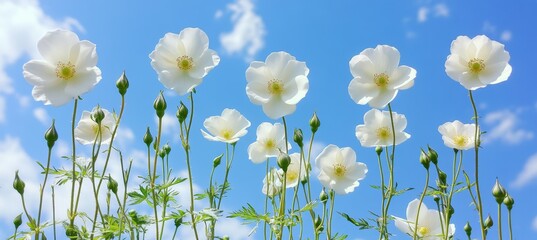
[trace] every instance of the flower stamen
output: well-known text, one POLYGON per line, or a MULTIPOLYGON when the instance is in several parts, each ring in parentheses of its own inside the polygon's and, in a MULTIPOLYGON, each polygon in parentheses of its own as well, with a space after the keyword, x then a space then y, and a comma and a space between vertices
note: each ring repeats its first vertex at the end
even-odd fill
POLYGON ((377 86, 381 88, 386 88, 390 82, 389 77, 388 75, 384 73, 379 73, 381 74, 375 74, 374 77, 374 81, 377 86))
POLYGON ((388 127, 380 127, 379 129, 378 127, 376 134, 377 132, 377 137, 382 140, 387 140, 391 136, 391 132, 388 127))
POLYGON ((288 171, 286 174, 287 182, 294 182, 298 177, 298 173, 294 171, 288 171))
POLYGON ((455 145, 461 148, 463 148, 467 145, 468 141, 468 138, 465 136, 461 135, 454 137, 454 141, 455 145))
POLYGON ((185 55, 180 57, 179 56, 176 60, 177 62, 177 66, 180 70, 185 72, 191 70, 194 66, 193 58, 185 55))
POLYGON ((424 237, 422 236, 426 236, 428 235, 430 231, 429 232, 429 228, 425 227, 421 226, 423 227, 419 227, 418 230, 418 231, 420 235, 420 236, 424 237))
POLYGON ((265 143, 265 147, 268 149, 273 149, 276 145, 273 139, 268 139, 265 143))
POLYGON ((220 134, 224 139, 229 140, 233 137, 232 131, 228 129, 223 129, 220 134))
POLYGON ((347 171, 346 166, 342 165, 344 164, 339 163, 335 163, 333 166, 334 173, 337 177, 341 177, 345 175, 346 171, 347 171))
POLYGON ((75 74, 76 72, 75 65, 74 65, 70 62, 65 63, 59 62, 58 63, 56 69, 56 73, 57 77, 64 80, 68 80, 72 78, 75 74))
POLYGON ((469 71, 475 74, 477 74, 481 72, 485 69, 485 65, 484 60, 477 58, 472 58, 468 63, 468 65, 469 71))
POLYGON ((268 82, 268 91, 273 95, 280 95, 282 94, 284 90, 284 86, 282 82, 280 80, 276 79, 273 79, 268 82))

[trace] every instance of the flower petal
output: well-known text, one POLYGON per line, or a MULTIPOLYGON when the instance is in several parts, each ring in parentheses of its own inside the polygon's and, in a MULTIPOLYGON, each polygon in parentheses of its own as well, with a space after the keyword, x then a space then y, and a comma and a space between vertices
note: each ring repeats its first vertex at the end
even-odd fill
POLYGON ((70 61, 75 64, 77 69, 82 69, 94 67, 97 65, 98 58, 95 44, 85 40, 84 40, 74 44, 70 52, 70 61))
POLYGON ((375 73, 375 66, 367 56, 360 54, 356 55, 350 60, 349 65, 352 76, 356 78, 356 77, 360 76, 360 77, 368 79, 372 79, 375 73))
POLYGON ((282 100, 287 104, 294 105, 299 103, 306 95, 308 91, 309 87, 309 82, 306 76, 302 75, 296 77, 294 77, 296 78, 292 81, 287 82, 284 87, 285 90, 281 96, 282 100))
POLYGON ((406 66, 401 66, 393 70, 391 77, 390 75, 390 80, 389 85, 391 88, 398 89, 407 89, 413 86, 414 84, 414 80, 416 76, 416 70, 410 67, 406 66))
POLYGON ((198 79, 190 77, 189 75, 179 71, 180 70, 173 70, 171 71, 163 71, 158 73, 159 79, 164 86, 175 91, 181 96, 186 94, 190 92, 197 86, 202 82, 202 79, 198 79))
POLYGON ((296 110, 296 105, 293 105, 287 104, 280 99, 282 98, 277 97, 273 97, 266 103, 262 105, 263 109, 263 112, 269 117, 273 119, 275 119, 288 115, 292 113, 296 110))
POLYGON ((74 98, 80 96, 85 93, 92 89, 102 78, 100 69, 96 67, 92 67, 94 68, 89 68, 80 72, 77 72, 75 76, 72 79, 66 80, 65 89, 65 94, 69 95, 74 98))
POLYGON ((396 90, 383 90, 385 91, 380 91, 378 95, 374 98, 369 101, 368 103, 370 107, 381 109, 383 108, 391 102, 396 96, 398 91, 396 90))
POLYGON ((32 95, 36 101, 43 101, 45 105, 62 106, 74 98, 64 93, 64 85, 58 84, 52 84, 50 85, 35 86, 32 90, 32 95))
POLYGON ((69 59, 69 52, 72 46, 79 42, 78 36, 74 33, 70 31, 57 29, 59 30, 47 32, 44 37, 39 40, 37 44, 38 50, 45 60, 51 63, 63 62, 69 59))
POLYGON ((274 52, 270 54, 269 55, 266 59, 266 65, 274 77, 281 80, 282 74, 289 61, 294 60, 295 60, 295 57, 286 52, 281 51, 279 52, 274 52))
POLYGON ((355 103, 359 104, 364 105, 371 101, 374 98, 378 96, 379 92, 380 92, 378 88, 375 84, 367 83, 368 84, 361 83, 361 79, 359 78, 354 78, 350 83, 348 87, 348 90, 349 94, 355 103))
POLYGON ((209 41, 207 35, 201 29, 197 28, 184 28, 179 34, 179 38, 184 45, 185 49, 186 55, 193 58, 195 63, 200 58, 204 51, 208 50, 209 41))
POLYGON ((41 60, 32 60, 23 65, 23 71, 24 77, 31 85, 53 85, 58 84, 62 81, 57 78, 55 70, 55 66, 52 65, 48 62, 41 60))
POLYGON ((212 70, 213 68, 219 64, 220 60, 220 58, 215 51, 209 49, 204 52, 203 53, 195 63, 194 68, 189 71, 188 73, 191 77, 196 78, 202 78, 206 76, 208 72, 212 70))
POLYGON ((267 159, 267 157, 263 147, 259 142, 255 142, 251 144, 250 144, 248 148, 248 156, 251 161, 256 164, 259 164, 265 162, 267 159))

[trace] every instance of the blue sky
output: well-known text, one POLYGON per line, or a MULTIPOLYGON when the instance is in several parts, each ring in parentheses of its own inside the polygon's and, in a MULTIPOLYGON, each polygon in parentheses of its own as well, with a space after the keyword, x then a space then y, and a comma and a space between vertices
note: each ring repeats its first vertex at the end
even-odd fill
MULTIPOLYGON (((537 21, 532 9, 537 7, 537 1, 520 1, 515 4, 504 1, 336 1, 260 1, 248 0, 226 1, 157 1, 150 4, 139 1, 68 1, 0 0, 0 125, 0 153, 2 164, 0 171, 0 239, 11 231, 11 221, 20 209, 16 193, 11 187, 14 170, 20 169, 22 177, 29 182, 29 189, 37 190, 40 179, 35 161, 45 161, 46 146, 42 136, 54 117, 61 137, 55 151, 55 164, 59 166, 68 164, 59 157, 69 154, 69 128, 72 103, 56 108, 34 101, 31 96, 31 86, 22 78, 22 65, 30 59, 39 57, 35 44, 46 31, 58 28, 70 29, 96 44, 103 80, 91 91, 83 96, 79 110, 90 110, 99 103, 104 108, 118 110, 119 100, 114 83, 124 69, 131 83, 127 96, 127 105, 118 145, 133 160, 138 171, 143 171, 143 144, 141 140, 147 126, 156 129, 152 103, 159 91, 164 89, 150 65, 148 55, 166 32, 177 32, 186 27, 199 27, 209 35, 211 48, 218 52, 222 60, 197 89, 196 100, 197 110, 193 129, 202 129, 202 121, 208 116, 219 115, 224 108, 235 108, 252 122, 249 133, 239 141, 231 178, 232 190, 224 203, 226 210, 235 210, 248 203, 261 207, 264 166, 251 164, 245 148, 255 140, 255 128, 263 121, 273 122, 264 115, 260 107, 250 103, 245 93, 246 82, 244 73, 251 60, 264 60, 270 52, 286 50, 310 68, 310 89, 293 114, 287 117, 289 129, 301 128, 307 132, 310 115, 316 111, 322 123, 316 139, 317 152, 328 144, 351 147, 358 153, 358 160, 369 165, 369 174, 354 193, 336 198, 336 210, 347 213, 354 217, 370 217, 368 210, 379 211, 380 193, 368 186, 380 183, 373 149, 361 147, 354 134, 355 125, 363 123, 363 115, 370 107, 355 104, 346 91, 351 78, 347 61, 364 49, 384 43, 399 48, 402 63, 418 70, 414 88, 400 92, 392 104, 393 110, 406 115, 411 139, 397 147, 396 176, 399 186, 421 189, 425 174, 418 160, 419 148, 429 144, 439 151, 442 166, 447 170, 451 164, 452 150, 444 146, 436 127, 448 121, 471 122, 472 109, 465 89, 444 73, 444 62, 449 52, 450 43, 459 35, 473 36, 483 34, 504 44, 510 53, 513 72, 508 81, 475 91, 475 96, 481 117, 482 129, 487 131, 481 154, 481 183, 486 212, 495 217, 495 201, 489 193, 497 176, 515 199, 514 228, 516 238, 537 235, 537 211, 534 206, 537 183, 537 152, 535 134, 537 130, 537 85, 533 74, 537 37, 536 30, 527 24, 537 21)), ((194 180, 200 189, 206 189, 212 158, 225 150, 223 143, 206 142, 197 130, 193 133, 194 180)), ((178 174, 184 174, 185 164, 178 144, 177 127, 174 122, 175 106, 187 99, 165 90, 168 107, 165 140, 170 142, 176 160, 173 165, 178 174)), ((457 227, 457 238, 464 238, 463 225, 468 220, 473 224, 477 238, 477 215, 472 211, 467 191, 456 196, 454 222, 457 227)), ((369 239, 376 235, 371 231, 360 231, 336 216, 336 231, 349 234, 350 239, 369 239)), ((407 203, 420 194, 415 190, 396 198, 392 206, 392 215, 404 217, 407 203)), ((252 226, 242 226, 236 221, 226 220, 237 229, 235 239, 243 239, 252 226)), ((467 152, 464 165, 466 170, 473 173, 473 153, 467 152)), ((399 235, 393 239, 405 239, 392 224, 391 231, 399 235)), ((80 146, 81 153, 89 155, 90 150, 80 146)), ((496 237, 496 227, 489 234, 496 237)), ((425 203, 432 206, 432 199, 427 199, 425 203)))

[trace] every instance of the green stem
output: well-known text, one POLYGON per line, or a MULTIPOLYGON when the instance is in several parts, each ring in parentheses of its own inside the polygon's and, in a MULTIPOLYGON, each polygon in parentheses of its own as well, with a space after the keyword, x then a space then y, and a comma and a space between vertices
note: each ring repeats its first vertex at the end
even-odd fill
POLYGON ((458 150, 454 149, 454 157, 452 170, 453 174, 450 191, 447 200, 447 205, 446 209, 444 213, 446 221, 445 226, 445 231, 443 231, 444 237, 447 240, 448 240, 450 236, 449 227, 451 218, 451 214, 450 214, 453 195, 455 191, 455 186, 457 182, 457 180, 461 170, 463 157, 463 153, 461 150, 460 153, 458 168, 456 163, 458 150))
MULTIPOLYGON (((189 136, 193 118, 194 112, 194 101, 193 94, 194 93, 190 92, 190 100, 191 100, 189 121, 188 126, 185 126, 186 134, 186 138, 185 136, 183 140, 182 138, 183 146, 183 147, 185 151, 188 174, 190 191, 190 210, 192 223, 192 227, 195 235, 195 239, 198 240, 199 238, 195 221, 194 208, 194 199, 193 184, 192 173, 190 163, 190 155, 189 136)), ((184 137, 183 133, 180 134, 184 137)), ((181 132, 182 132, 182 128, 181 127, 181 132)))
POLYGON ((502 216, 501 212, 502 202, 498 203, 498 230, 499 240, 502 240, 502 216))
POLYGON ((283 127, 284 125, 284 129, 285 145, 286 153, 287 155, 289 151, 288 141, 287 126, 286 122, 285 117, 282 117, 283 127))
POLYGON ((513 231, 512 230, 511 212, 511 209, 508 209, 508 221, 509 235, 509 239, 511 240, 513 239, 512 234, 513 231))
POLYGON ((421 207, 428 188, 430 175, 429 168, 427 168, 426 171, 426 179, 425 183, 424 188, 420 197, 419 202, 418 208, 415 221, 413 237, 414 240, 418 239, 417 230, 418 232, 418 224, 421 207))
MULTIPOLYGON (((48 147, 47 163, 45 170, 45 176, 43 182, 43 183, 40 188, 40 196, 38 213, 37 224, 38 228, 40 226, 40 222, 42 210, 43 196, 47 181, 49 173, 50 163, 51 158, 52 146, 48 147)), ((36 231, 35 236, 35 240, 39 239, 39 231, 36 231)), ((54 124, 54 119, 53 121, 53 126, 54 124)))
MULTIPOLYGON (((271 180, 270 182, 269 173, 269 160, 267 157, 266 164, 266 172, 265 176, 267 180, 267 187, 265 197, 264 210, 264 214, 267 215, 268 202, 268 198, 270 186, 271 180)), ((265 240, 267 239, 267 221, 264 221, 264 227, 263 229, 264 235, 263 235, 265 240)))
POLYGON ((332 227, 331 229, 332 221, 333 212, 335 200, 335 194, 333 190, 330 190, 330 208, 328 221, 327 226, 327 240, 331 240, 332 238, 331 239, 332 227))
POLYGON ((286 183, 287 173, 288 172, 284 171, 283 178, 282 193, 282 197, 280 200, 279 218, 281 222, 280 225, 280 229, 279 233, 277 237, 278 240, 281 240, 283 235, 283 230, 285 214, 286 196, 286 183))
POLYGON ((54 186, 51 186, 52 196, 52 207, 53 223, 52 221, 53 227, 53 232, 54 240, 56 240, 56 219, 55 199, 55 195, 54 186))
POLYGON ((154 215, 155 219, 156 239, 160 239, 158 219, 157 199, 157 195, 155 189, 156 172, 158 156, 158 149, 160 148, 160 144, 162 128, 162 117, 159 117, 158 125, 158 129, 157 136, 155 144, 155 153, 153 163, 152 171, 153 171, 151 176, 150 174, 150 185, 152 190, 153 208, 154 215))
POLYGON ((76 115, 78 103, 78 98, 75 98, 74 103, 73 113, 72 116, 71 133, 72 139, 71 137, 72 149, 72 180, 71 191, 70 208, 68 212, 68 217, 70 222, 69 225, 72 228, 74 228, 74 219, 76 215, 76 210, 74 210, 74 196, 75 192, 76 174, 76 162, 75 164, 76 156, 75 131, 75 127, 76 115))
MULTIPOLYGON (((390 156, 387 160, 389 169, 389 186, 387 200, 385 208, 383 212, 383 216, 388 216, 388 212, 391 201, 394 195, 394 185, 395 181, 394 176, 394 162, 396 143, 395 129, 394 125, 393 116, 393 112, 391 106, 391 104, 388 104, 389 111, 390 115, 390 119, 392 131, 392 147, 390 156)), ((387 227, 387 219, 383 219, 382 222, 385 226, 386 231, 385 235, 388 236, 387 230, 386 225, 387 227)), ((386 147, 386 154, 388 154, 388 147, 386 147)))
POLYGON ((386 196, 385 190, 386 188, 384 177, 384 173, 382 165, 381 157, 381 153, 380 150, 377 154, 377 158, 379 167, 381 182, 381 186, 382 200, 381 207, 382 211, 381 216, 382 221, 380 225, 380 230, 379 228, 380 233, 379 240, 383 239, 383 236, 386 240, 387 239, 386 232, 387 234, 385 220, 387 216, 386 217, 384 213, 386 196))
POLYGON ((473 97, 472 90, 469 90, 469 95, 473 110, 474 114, 475 129, 474 138, 475 160, 475 183, 476 193, 478 201, 478 205, 477 206, 479 215, 480 225, 481 232, 483 240, 486 240, 486 230, 484 225, 483 214, 483 209, 480 191, 479 182, 479 155, 478 157, 479 152, 480 136, 479 130, 478 115, 476 106, 473 97))

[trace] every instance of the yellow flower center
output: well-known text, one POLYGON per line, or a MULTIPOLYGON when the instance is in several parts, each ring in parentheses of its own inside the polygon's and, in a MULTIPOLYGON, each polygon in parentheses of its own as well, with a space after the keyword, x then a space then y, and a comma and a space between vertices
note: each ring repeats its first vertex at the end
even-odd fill
POLYGON ((290 182, 294 182, 298 177, 298 173, 294 171, 288 171, 286 174, 286 179, 287 177, 286 181, 289 183, 290 182))
POLYGON ((469 71, 475 74, 477 74, 481 72, 485 69, 485 65, 484 60, 477 58, 472 58, 468 63, 468 65, 469 71))
POLYGON ((280 80, 276 79, 273 79, 269 81, 268 86, 268 91, 273 95, 280 95, 282 94, 284 90, 284 86, 282 82, 280 80))
POLYGON ((182 71, 186 71, 185 72, 190 70, 194 67, 194 63, 192 58, 188 56, 181 56, 176 59, 177 63, 177 67, 182 71))
POLYGON ((273 139, 268 139, 265 143, 265 147, 268 149, 273 149, 276 145, 273 139))
POLYGON ((337 177, 343 177, 345 174, 347 170, 345 165, 344 167, 344 165, 340 163, 337 163, 333 165, 334 173, 337 177))
POLYGON ((419 227, 418 230, 418 231, 421 236, 425 236, 429 234, 430 230, 429 232, 429 228, 425 227, 421 226, 423 227, 419 227))
POLYGON ((71 62, 64 63, 60 62, 58 62, 56 69, 56 73, 57 77, 64 80, 68 80, 72 78, 75 74, 76 72, 75 65, 71 64, 71 62))
POLYGON ((454 138, 454 142, 456 146, 460 147, 464 147, 466 146, 468 142, 468 138, 465 136, 459 135, 454 138))
POLYGON ((389 128, 385 127, 382 127, 377 129, 377 137, 381 140, 385 140, 389 139, 389 138, 391 135, 391 130, 390 132, 389 128))
POLYGON ((233 137, 232 131, 228 129, 223 129, 225 130, 222 130, 220 134, 221 134, 221 135, 224 139, 229 140, 233 137))
POLYGON ((375 74, 374 77, 374 81, 377 86, 381 88, 386 88, 389 83, 389 77, 388 75, 384 73, 379 73, 381 74, 375 74))

